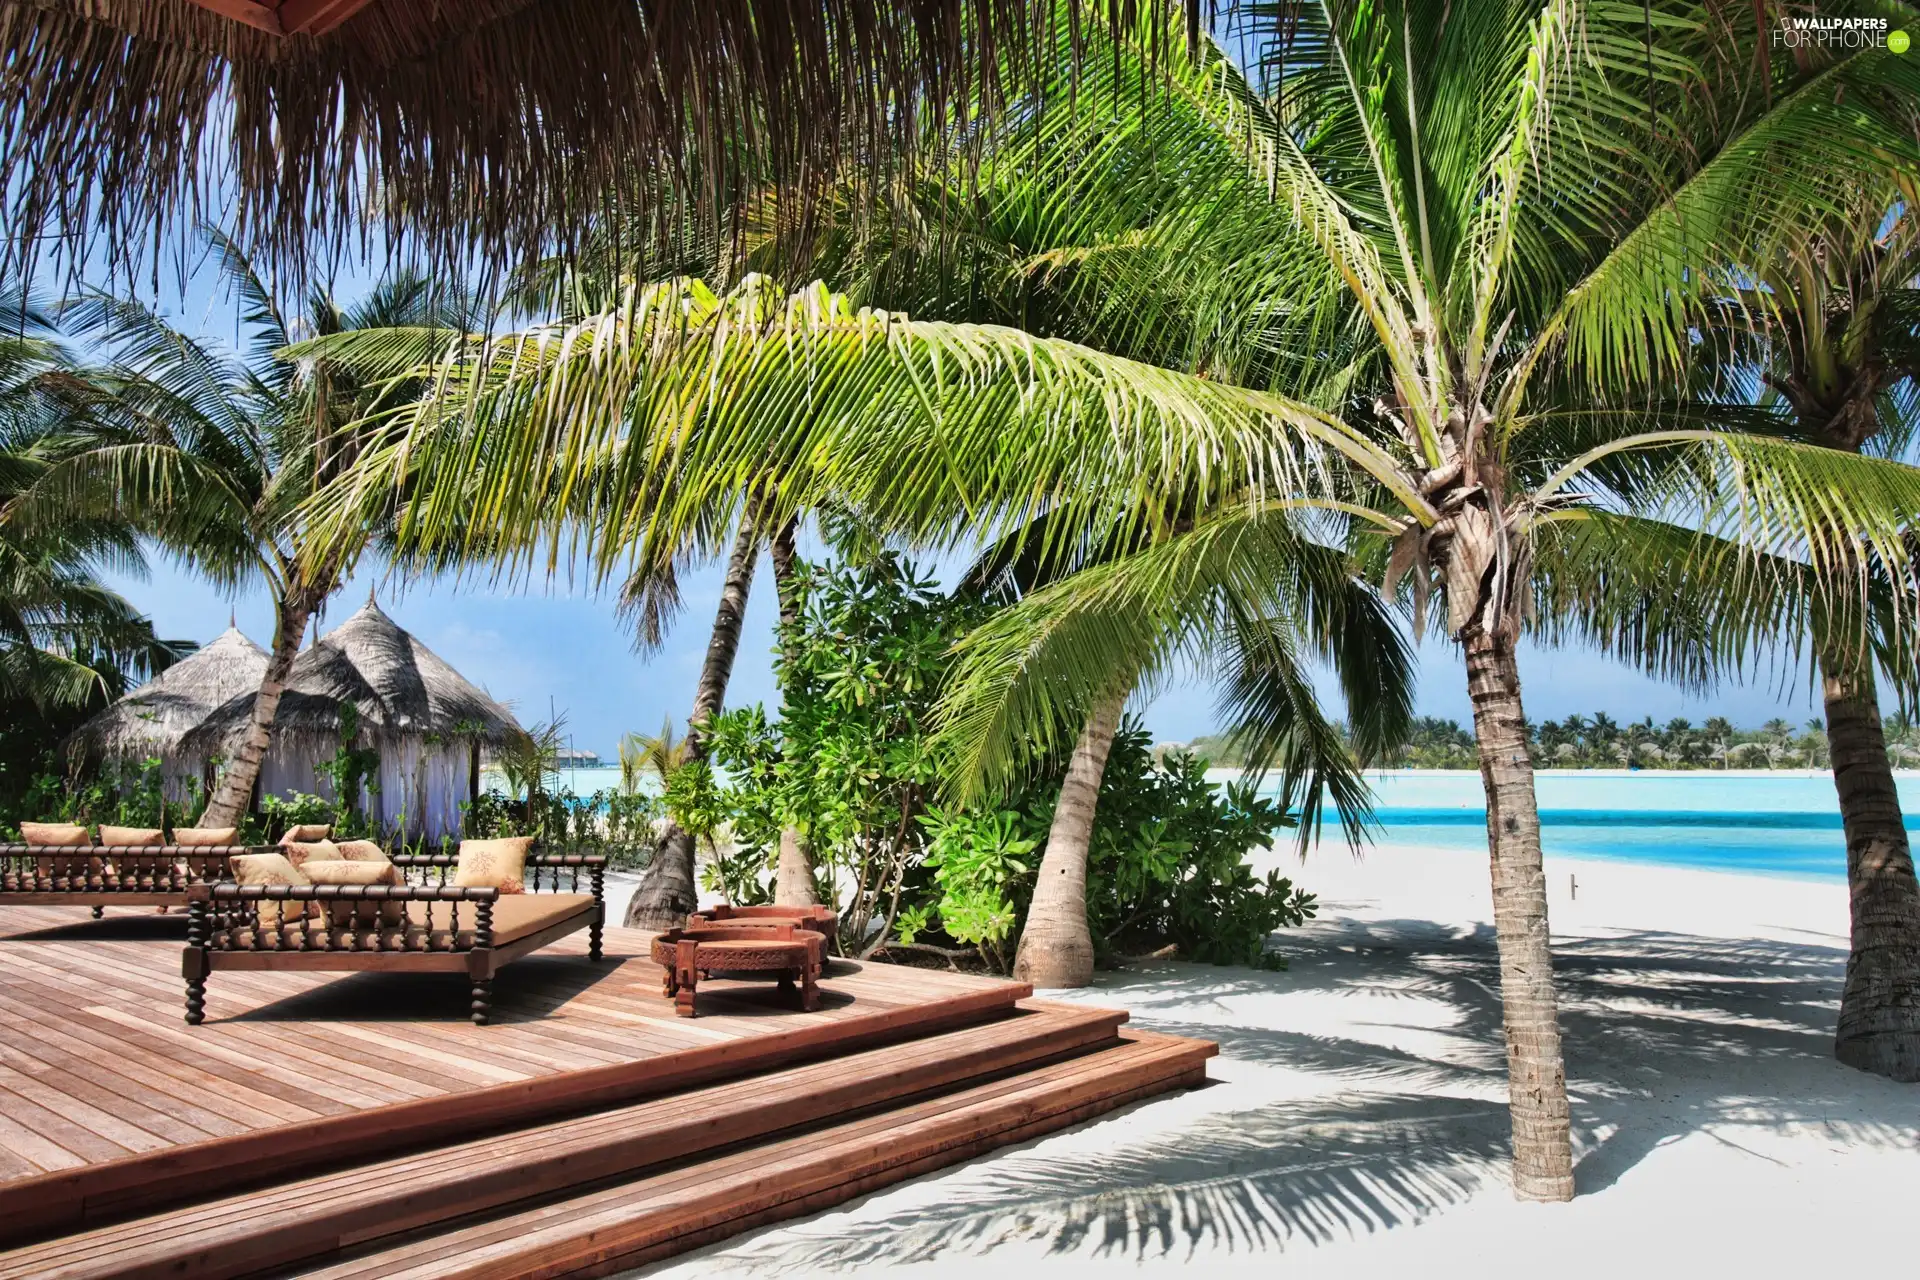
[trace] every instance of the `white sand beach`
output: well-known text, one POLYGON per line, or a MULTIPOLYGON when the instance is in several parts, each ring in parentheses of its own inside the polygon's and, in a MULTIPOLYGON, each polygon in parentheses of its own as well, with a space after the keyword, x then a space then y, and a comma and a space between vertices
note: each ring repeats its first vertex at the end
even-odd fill
POLYGON ((1868 1077, 1834 1063, 1828 1048, 1844 968, 1847 915, 1844 884, 1548 858, 1580 1189, 1571 1205, 1518 1205, 1507 1189, 1505 1087, 1485 856, 1450 850, 1382 846, 1359 860, 1325 849, 1295 874, 1322 899, 1319 921, 1283 936, 1284 974, 1163 962, 1111 974, 1069 998, 1127 1007, 1137 1024, 1219 1041, 1210 1085, 879 1193, 842 1209, 758 1232, 636 1274, 661 1277, 871 1275, 911 1277, 1213 1275, 1388 1277, 1516 1274, 1542 1267, 1557 1277, 1798 1276, 1867 1265, 1910 1271, 1915 1253, 1903 1230, 1920 1201, 1920 1088, 1868 1077))

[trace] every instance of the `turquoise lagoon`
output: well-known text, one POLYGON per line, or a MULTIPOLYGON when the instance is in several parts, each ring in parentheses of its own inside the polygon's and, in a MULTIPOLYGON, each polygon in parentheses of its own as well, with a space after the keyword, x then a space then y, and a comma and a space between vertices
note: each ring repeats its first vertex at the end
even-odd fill
MULTIPOLYGON (((1550 854, 1800 878, 1845 879, 1844 837, 1831 775, 1823 772, 1717 773, 1713 772, 1546 771, 1536 775, 1544 845, 1550 854)), ((1485 849, 1485 812, 1479 775, 1473 772, 1397 771, 1368 775, 1376 798, 1380 843, 1485 849)), ((1910 828, 1920 804, 1920 775, 1904 774, 1897 781, 1910 828)))
MULTIPOLYGON (((1845 871, 1843 834, 1831 777, 1825 772, 1791 771, 1757 772, 1545 771, 1536 776, 1546 851, 1568 857, 1617 860, 1779 876, 1843 880, 1845 871)), ((1408 770, 1370 774, 1382 843, 1480 849, 1485 847, 1485 815, 1478 773, 1408 770)), ((619 785, 618 769, 562 770, 559 781, 582 795, 619 785)), ((1901 774, 1898 785, 1911 826, 1920 815, 1920 774, 1901 774)), ((1213 778, 1231 778, 1232 771, 1216 770, 1213 778)))

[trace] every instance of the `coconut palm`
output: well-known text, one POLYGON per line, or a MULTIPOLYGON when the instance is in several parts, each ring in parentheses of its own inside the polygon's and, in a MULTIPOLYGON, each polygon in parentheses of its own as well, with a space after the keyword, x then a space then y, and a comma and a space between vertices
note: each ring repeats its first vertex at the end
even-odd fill
POLYGON ((158 640, 148 620, 98 576, 103 569, 142 575, 146 565, 133 527, 117 513, 39 511, 22 499, 49 471, 98 441, 94 411, 103 397, 89 370, 79 365, 61 341, 52 313, 8 283, 0 283, 0 484, 0 704, 49 720, 55 715, 117 696, 125 688, 124 676, 157 674, 180 655, 181 647, 158 640))
POLYGON ((285 683, 308 624, 348 577, 381 528, 377 519, 311 558, 299 503, 353 463, 360 443, 352 425, 384 395, 406 394, 388 381, 369 382, 326 360, 288 360, 280 354, 297 335, 376 328, 418 354, 444 346, 448 330, 464 331, 469 309, 463 300, 437 292, 421 277, 402 274, 384 281, 360 303, 345 307, 324 291, 310 296, 305 314, 290 320, 245 255, 217 231, 207 236, 226 283, 237 293, 250 340, 245 354, 231 354, 183 333, 145 303, 93 292, 67 308, 76 330, 94 338, 113 360, 102 382, 108 394, 95 412, 107 425, 95 444, 46 469, 21 500, 24 518, 38 520, 61 511, 125 518, 185 562, 230 590, 264 584, 274 604, 275 634, 248 733, 222 773, 201 819, 204 825, 233 826, 248 809, 285 683))
MULTIPOLYGON (((1863 168, 1912 163, 1920 68, 1872 49, 1756 60, 1755 33, 1690 4, 1624 9, 1555 2, 1454 5, 1436 1, 1275 10, 1255 77, 1210 44, 1160 54, 1166 94, 1121 50, 1077 86, 1102 112, 1011 112, 1003 143, 987 137, 983 198, 1025 212, 1054 243, 1036 267, 1068 277, 1086 313, 1115 317, 1108 351, 1018 329, 866 312, 820 287, 789 295, 758 279, 719 296, 694 283, 633 288, 605 315, 455 353, 459 413, 409 414, 367 458, 373 492, 389 492, 403 455, 462 459, 464 491, 487 494, 491 519, 521 535, 557 516, 525 493, 526 466, 635 476, 567 512, 611 545, 663 465, 674 471, 670 499, 645 506, 649 539, 671 544, 719 498, 779 472, 782 510, 835 501, 916 538, 1013 530, 1057 507, 1082 514, 1073 537, 1155 534, 1148 547, 1001 613, 948 715, 965 745, 956 767, 984 778, 1079 734, 1118 670, 1166 659, 1208 626, 1207 601, 1253 618, 1275 613, 1277 547, 1350 547, 1379 566, 1381 585, 1464 649, 1485 789, 1514 1131, 1514 1190, 1527 1199, 1571 1196, 1571 1149, 1540 846, 1516 649, 1523 636, 1642 640, 1656 670, 1697 681, 1716 677, 1776 622, 1804 575, 1862 555, 1904 582, 1920 484, 1904 467, 1710 423, 1662 418, 1633 390, 1687 364, 1715 282, 1758 227, 1807 226, 1863 168), (1190 373, 1125 358, 1186 341, 1190 373), (1164 528, 1167 509, 1195 512, 1190 530, 1164 528)), ((358 518, 355 492, 330 499, 336 524, 358 518)))
MULTIPOLYGON (((1810 235, 1767 240, 1748 260, 1727 305, 1755 309, 1765 317, 1751 367, 1759 372, 1761 399, 1773 402, 1801 438, 1838 451, 1899 457, 1909 453, 1920 425, 1920 216, 1914 209, 1920 186, 1909 174, 1884 184, 1865 183, 1810 235)), ((1843 627, 1819 628, 1812 641, 1823 690, 1825 720, 1809 725, 1809 755, 1830 757, 1846 835, 1853 941, 1836 1036, 1836 1055, 1845 1063, 1897 1079, 1920 1080, 1920 891, 1880 715, 1872 657, 1843 627)), ((1887 667, 1909 693, 1912 664, 1887 667)), ((1835 576, 1856 576, 1865 565, 1835 564, 1835 576)))

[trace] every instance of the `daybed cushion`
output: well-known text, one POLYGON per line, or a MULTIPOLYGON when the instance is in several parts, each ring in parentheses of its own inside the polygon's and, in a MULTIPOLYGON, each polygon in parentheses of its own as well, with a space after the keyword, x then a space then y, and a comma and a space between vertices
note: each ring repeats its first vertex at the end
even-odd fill
MULTIPOLYGON (((594 898, 587 894, 563 894, 542 892, 503 896, 496 899, 492 910, 493 946, 504 946, 592 906, 594 898)), ((434 930, 446 930, 452 918, 449 908, 458 905, 459 928, 464 932, 474 928, 477 918, 474 903, 409 901, 406 906, 409 923, 415 927, 426 927, 429 920, 428 906, 432 907, 431 919, 434 930)))
POLYGON ((176 828, 174 832, 174 844, 181 847, 208 847, 231 846, 237 840, 238 830, 235 826, 216 828, 176 828))
POLYGON ((297 869, 312 861, 341 861, 341 855, 337 846, 326 840, 318 840, 311 842, 290 842, 282 845, 282 852, 287 861, 297 869))
POLYGON ((391 865, 388 855, 376 843, 366 840, 354 840, 337 843, 336 848, 336 859, 349 862, 380 863, 391 865))
POLYGON ((158 828, 138 828, 104 825, 100 829, 99 844, 106 846, 160 846, 165 844, 163 831, 158 828))
MULTIPOLYGON (((384 862, 310 859, 298 868, 314 885, 399 885, 403 883, 397 869, 389 862, 384 862)), ((353 909, 354 905, 335 902, 323 905, 323 910, 331 909, 328 919, 330 927, 344 925, 357 915, 372 919, 372 903, 359 904, 368 909, 358 912, 353 909)), ((381 923, 392 925, 401 924, 402 910, 400 902, 379 903, 381 923)))
POLYGON ((524 878, 525 862, 532 843, 531 836, 498 839, 461 841, 458 851, 458 864, 453 883, 460 887, 490 887, 498 889, 502 897, 526 893, 524 878))
POLYGON ((312 842, 328 839, 332 829, 330 824, 305 824, 292 827, 277 842, 283 846, 293 842, 312 842))
MULTIPOLYGON (((228 862, 235 881, 238 885, 285 886, 309 885, 313 882, 281 853, 235 855, 228 862)), ((287 925, 297 924, 303 919, 324 919, 318 903, 291 902, 263 899, 257 903, 261 928, 278 928, 287 925)))
POLYGON ((30 845, 67 847, 90 845, 91 841, 85 826, 74 824, 23 822, 21 828, 24 842, 30 845))

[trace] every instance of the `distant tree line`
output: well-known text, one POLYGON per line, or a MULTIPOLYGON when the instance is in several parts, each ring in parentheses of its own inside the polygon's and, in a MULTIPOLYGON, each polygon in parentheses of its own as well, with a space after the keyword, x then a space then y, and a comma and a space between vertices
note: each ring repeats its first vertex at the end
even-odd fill
MULTIPOLYGON (((1622 725, 1604 711, 1528 724, 1529 753, 1536 768, 1783 769, 1826 768, 1830 763, 1824 722, 1812 718, 1797 728, 1784 718, 1774 718, 1755 728, 1739 728, 1723 717, 1711 717, 1698 724, 1679 716, 1657 725, 1651 715, 1622 725)), ((1478 755, 1472 730, 1457 720, 1430 716, 1416 718, 1404 743, 1389 756, 1390 768, 1477 769, 1478 755)), ((1897 711, 1882 721, 1888 750, 1896 766, 1920 767, 1920 725, 1897 711)), ((1188 748, 1218 767, 1240 767, 1245 757, 1228 734, 1196 738, 1188 748)))

